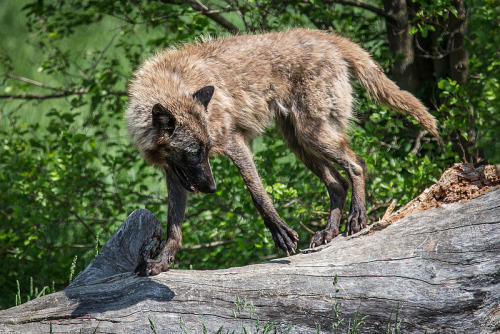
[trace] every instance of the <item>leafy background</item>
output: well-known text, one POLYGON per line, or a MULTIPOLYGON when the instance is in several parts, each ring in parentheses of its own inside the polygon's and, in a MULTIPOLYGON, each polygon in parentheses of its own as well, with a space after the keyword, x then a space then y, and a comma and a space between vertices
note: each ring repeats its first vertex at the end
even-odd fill
MULTIPOLYGON (((19 287, 22 302, 35 296, 46 286, 45 292, 63 289, 69 282, 72 263, 77 274, 91 261, 101 246, 135 208, 149 208, 161 221, 166 222, 166 187, 162 173, 146 164, 128 140, 123 118, 127 102, 126 88, 132 72, 142 61, 161 48, 193 41, 202 34, 227 35, 236 31, 249 32, 269 31, 298 26, 336 31, 361 44, 394 77, 403 55, 396 53, 387 36, 387 1, 367 0, 368 10, 344 1, 203 1, 212 12, 205 12, 192 1, 132 1, 20 0, 0 2, 0 284, 5 288, 0 300, 1 308, 14 306, 19 287)), ((495 1, 416 1, 409 1, 408 37, 419 47, 417 55, 420 62, 449 58, 449 41, 455 37, 448 30, 450 20, 459 16, 459 4, 465 4, 467 21, 463 32, 468 70, 466 80, 453 79, 453 71, 430 69, 413 92, 425 102, 439 121, 446 147, 440 149, 433 138, 424 135, 414 121, 374 104, 362 90, 357 89, 356 118, 349 133, 353 149, 366 160, 368 168, 367 193, 368 213, 371 221, 378 219, 394 198, 400 207, 435 181, 445 169, 456 162, 500 163, 499 122, 500 35, 492 33, 500 27, 500 13, 495 1), (434 43, 442 49, 425 46, 434 43)), ((217 195, 191 195, 183 229, 183 247, 174 265, 178 268, 210 269, 244 265, 282 256, 275 250, 270 233, 266 230, 235 167, 224 156, 210 160, 218 187, 217 195)), ((264 183, 280 214, 300 235, 299 248, 307 248, 310 235, 301 223, 316 231, 326 222, 328 211, 327 193, 320 181, 292 155, 272 128, 252 143, 256 163, 264 183)))

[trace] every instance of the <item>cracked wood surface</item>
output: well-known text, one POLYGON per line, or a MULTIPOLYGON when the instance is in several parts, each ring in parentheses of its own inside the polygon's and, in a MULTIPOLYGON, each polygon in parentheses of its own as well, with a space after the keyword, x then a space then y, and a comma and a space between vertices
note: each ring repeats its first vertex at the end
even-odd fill
POLYGON ((140 278, 130 273, 141 258, 150 256, 158 246, 161 227, 152 214, 145 210, 135 211, 103 248, 99 256, 67 289, 0 312, 0 333, 49 333, 52 323, 52 333, 151 333, 149 319, 155 324, 158 333, 184 333, 180 326, 181 318, 188 333, 203 333, 203 325, 213 334, 221 327, 241 334, 243 325, 249 333, 255 333, 258 315, 261 329, 266 321, 276 321, 279 334, 292 325, 291 333, 316 333, 316 325, 321 324, 322 333, 331 333, 331 323, 336 320, 333 310, 334 302, 330 296, 334 296, 340 307, 343 332, 358 310, 361 317, 368 315, 362 328, 363 333, 383 333, 392 312, 392 325, 399 306, 400 330, 404 333, 468 333, 493 333, 500 329, 500 187, 496 187, 467 202, 448 204, 429 210, 411 214, 380 231, 348 237, 338 237, 330 244, 308 254, 300 254, 259 264, 221 270, 204 271, 192 270, 171 270, 154 277, 140 278), (253 320, 249 306, 239 315, 235 303, 237 296, 254 304, 253 320), (337 293, 332 282, 338 276, 337 293))

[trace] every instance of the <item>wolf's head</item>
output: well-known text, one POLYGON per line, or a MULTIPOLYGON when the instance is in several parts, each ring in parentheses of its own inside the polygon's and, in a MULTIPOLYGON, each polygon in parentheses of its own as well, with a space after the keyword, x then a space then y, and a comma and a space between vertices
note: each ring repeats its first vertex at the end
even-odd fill
POLYGON ((160 98, 141 98, 132 92, 130 107, 127 111, 128 127, 132 140, 146 160, 151 164, 171 170, 177 177, 185 189, 192 192, 212 193, 216 191, 216 186, 209 162, 209 153, 211 146, 211 142, 209 134, 207 108, 214 92, 214 86, 206 86, 191 94, 176 94, 176 96, 167 96, 160 98))

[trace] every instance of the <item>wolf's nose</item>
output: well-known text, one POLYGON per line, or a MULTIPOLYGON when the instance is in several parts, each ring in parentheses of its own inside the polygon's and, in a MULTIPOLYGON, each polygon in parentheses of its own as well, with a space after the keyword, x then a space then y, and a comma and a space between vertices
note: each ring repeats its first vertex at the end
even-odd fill
POLYGON ((207 187, 206 193, 215 193, 217 189, 217 184, 216 186, 215 182, 211 184, 207 187))

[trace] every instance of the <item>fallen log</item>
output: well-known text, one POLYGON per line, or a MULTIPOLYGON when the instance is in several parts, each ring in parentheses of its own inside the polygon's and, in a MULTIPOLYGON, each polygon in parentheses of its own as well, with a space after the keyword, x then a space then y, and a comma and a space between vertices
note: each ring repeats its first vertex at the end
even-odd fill
POLYGON ((105 245, 96 259, 64 290, 0 312, 0 333, 7 333, 201 333, 232 332, 263 333, 265 326, 278 333, 330 333, 336 325, 342 334, 357 324, 364 333, 389 333, 397 328, 403 333, 493 333, 500 330, 500 187, 494 187, 474 198, 460 203, 447 204, 425 211, 415 212, 373 233, 362 232, 352 237, 337 237, 332 243, 309 252, 250 266, 210 271, 188 270, 172 270, 153 277, 138 277, 131 273, 142 259, 154 256, 161 242, 162 229, 155 217, 147 210, 136 210, 105 245))

